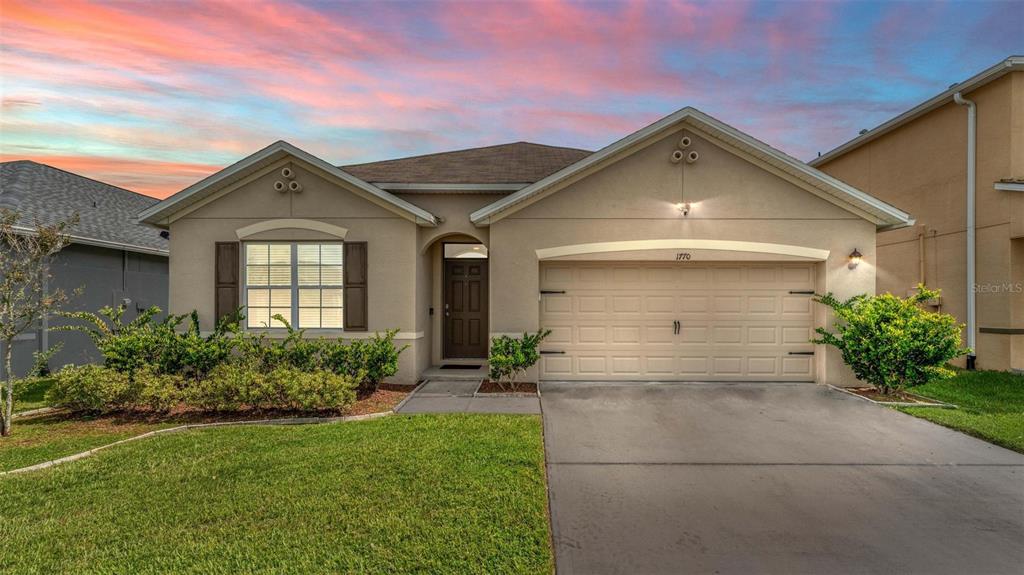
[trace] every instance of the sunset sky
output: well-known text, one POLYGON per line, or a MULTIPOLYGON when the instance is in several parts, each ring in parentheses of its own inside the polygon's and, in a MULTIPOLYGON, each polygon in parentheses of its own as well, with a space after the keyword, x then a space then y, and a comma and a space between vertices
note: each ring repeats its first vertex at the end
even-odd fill
POLYGON ((521 140, 597 149, 681 107, 692 105, 805 161, 1014 53, 1024 53, 1024 2, 645 2, 244 2, 84 2, 0 0, 0 158, 31 159, 162 198, 280 138, 338 164, 521 140))

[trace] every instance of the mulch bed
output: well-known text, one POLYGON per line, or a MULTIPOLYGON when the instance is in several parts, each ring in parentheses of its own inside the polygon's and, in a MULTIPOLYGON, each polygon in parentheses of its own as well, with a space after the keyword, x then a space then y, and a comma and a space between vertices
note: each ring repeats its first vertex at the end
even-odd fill
POLYGON ((860 396, 879 402, 917 403, 924 405, 939 403, 935 401, 920 397, 904 392, 896 392, 893 394, 884 394, 874 387, 859 387, 857 388, 844 388, 845 390, 860 396))
MULTIPOLYGON (((476 392, 481 394, 490 393, 513 393, 512 389, 507 386, 503 388, 496 381, 484 380, 476 392)), ((536 395, 537 391, 537 383, 519 383, 516 387, 515 392, 528 395, 536 395)))
POLYGON ((145 411, 132 411, 116 412, 100 415, 90 415, 74 414, 61 409, 38 415, 26 417, 20 421, 39 420, 45 418, 50 421, 71 420, 85 420, 96 426, 121 426, 136 423, 161 423, 192 424, 297 417, 326 417, 363 415, 391 410, 413 390, 414 386, 383 384, 372 394, 360 394, 354 404, 342 412, 334 411, 313 411, 244 409, 230 412, 213 412, 203 411, 192 408, 177 408, 165 413, 157 413, 145 411))

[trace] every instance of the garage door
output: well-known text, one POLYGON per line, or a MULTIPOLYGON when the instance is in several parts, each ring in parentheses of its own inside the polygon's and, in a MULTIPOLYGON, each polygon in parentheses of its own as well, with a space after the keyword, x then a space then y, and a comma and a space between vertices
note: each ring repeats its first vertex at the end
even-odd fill
POLYGON ((815 282, 813 264, 796 263, 704 264, 678 263, 541 262, 541 326, 553 331, 542 347, 541 378, 547 380, 672 380, 715 381, 720 380, 813 381, 813 346, 808 343, 812 335, 813 316, 811 295, 815 282))

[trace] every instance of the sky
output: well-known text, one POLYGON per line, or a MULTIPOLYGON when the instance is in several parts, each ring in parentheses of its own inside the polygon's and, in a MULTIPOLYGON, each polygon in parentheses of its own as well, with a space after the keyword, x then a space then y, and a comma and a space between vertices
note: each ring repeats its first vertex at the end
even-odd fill
POLYGON ((0 160, 31 159, 156 197, 167 196, 277 140, 284 139, 336 165, 522 140, 596 150, 684 106, 693 106, 798 158, 808 160, 1013 54, 1024 54, 1024 2, 697 2, 670 0, 639 2, 451 2, 117 1, 0 0, 0 160))

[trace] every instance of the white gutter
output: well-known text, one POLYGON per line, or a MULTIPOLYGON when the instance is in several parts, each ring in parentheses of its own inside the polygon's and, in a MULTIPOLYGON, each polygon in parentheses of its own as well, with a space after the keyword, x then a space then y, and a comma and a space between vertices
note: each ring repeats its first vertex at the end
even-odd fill
POLYGON ((956 92, 953 96, 954 102, 959 105, 967 107, 968 114, 967 135, 967 240, 967 346, 971 350, 967 358, 967 368, 971 370, 975 369, 976 355, 976 296, 975 292, 976 272, 975 242, 976 238, 975 212, 976 160, 976 105, 973 101, 963 98, 960 92, 956 92))
MULTIPOLYGON (((162 256, 166 257, 169 256, 169 250, 148 247, 112 241, 67 234, 72 243, 127 251, 162 256)), ((15 225, 14 229, 17 233, 28 235, 35 235, 35 229, 15 225)))

